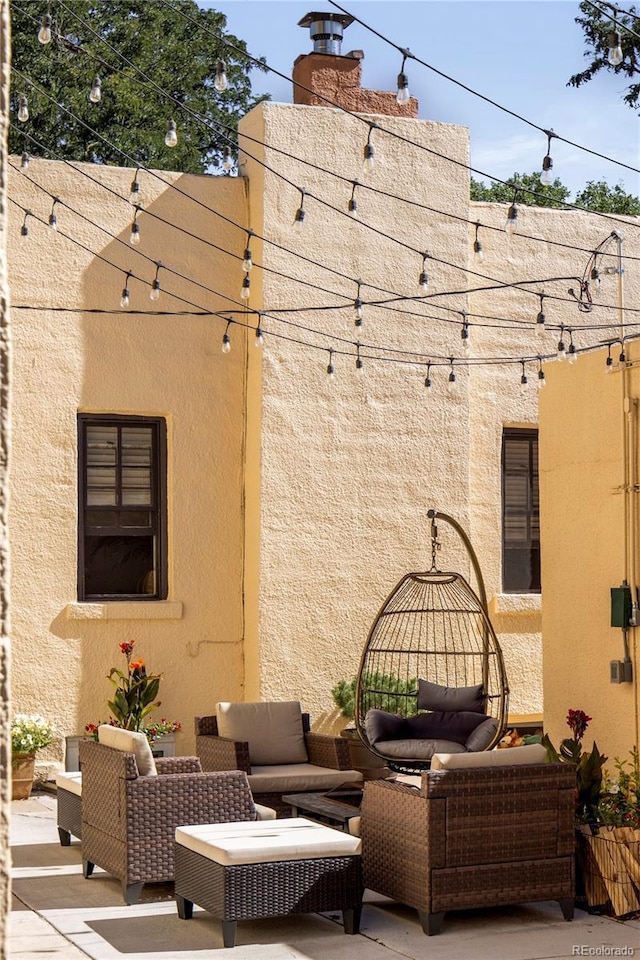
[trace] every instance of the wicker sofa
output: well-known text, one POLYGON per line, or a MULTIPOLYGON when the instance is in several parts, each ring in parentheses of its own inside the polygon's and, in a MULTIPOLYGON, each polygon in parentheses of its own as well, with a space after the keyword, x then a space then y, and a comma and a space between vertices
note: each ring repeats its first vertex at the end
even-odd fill
POLYGON ((178 826, 273 818, 276 812, 257 810, 244 772, 237 771, 215 774, 202 772, 199 760, 195 757, 154 758, 144 735, 106 726, 99 728, 99 736, 109 742, 82 741, 79 748, 82 773, 82 852, 84 877, 90 877, 95 864, 121 881, 125 902, 132 903, 139 899, 144 883, 165 882, 174 880, 174 848, 175 830, 178 826))
POLYGON ((255 800, 277 810, 278 816, 290 816, 290 806, 282 801, 282 794, 329 790, 346 782, 355 783, 362 781, 362 773, 350 768, 349 744, 342 738, 310 732, 309 714, 303 713, 298 701, 238 703, 219 702, 214 715, 195 718, 196 752, 205 771, 237 769, 245 771, 255 800))
POLYGON ((530 751, 529 746, 483 754, 453 755, 434 758, 431 769, 414 778, 395 781, 372 781, 365 784, 360 824, 364 886, 417 909, 425 934, 439 934, 445 912, 541 900, 558 900, 566 920, 573 918, 574 894, 574 811, 575 769, 570 763, 515 763, 530 751), (494 766, 487 765, 494 756, 494 766))

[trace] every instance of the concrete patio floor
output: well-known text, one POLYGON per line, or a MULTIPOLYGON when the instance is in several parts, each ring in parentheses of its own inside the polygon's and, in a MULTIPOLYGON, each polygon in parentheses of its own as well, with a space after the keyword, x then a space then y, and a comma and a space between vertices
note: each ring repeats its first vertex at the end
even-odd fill
POLYGON ((11 832, 13 892, 7 956, 15 960, 78 960, 82 958, 140 960, 226 960, 417 960, 497 960, 563 960, 574 957, 640 956, 640 919, 623 922, 577 910, 573 923, 565 922, 555 902, 447 914, 441 936, 426 938, 414 910, 367 891, 359 936, 344 935, 338 914, 318 914, 238 923, 237 947, 225 950, 218 922, 196 907, 191 922, 178 919, 170 885, 147 887, 144 902, 127 907, 123 902, 119 883, 97 869, 88 881, 82 877, 80 843, 74 840, 69 848, 59 846, 54 795, 37 791, 30 800, 12 802, 11 832))

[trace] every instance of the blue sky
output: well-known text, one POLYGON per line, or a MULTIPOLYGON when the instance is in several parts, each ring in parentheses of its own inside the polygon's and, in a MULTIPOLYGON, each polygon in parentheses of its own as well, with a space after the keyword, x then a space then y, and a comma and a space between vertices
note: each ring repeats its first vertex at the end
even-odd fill
MULTIPOLYGON (((340 0, 341 5, 399 46, 408 48, 417 56, 444 73, 542 127, 607 156, 640 167, 640 119, 622 100, 625 78, 602 73, 581 88, 566 87, 567 79, 585 65, 583 35, 574 18, 580 13, 578 3, 563 0, 381 0, 340 0)), ((420 118, 469 126, 471 137, 471 166, 505 180, 514 172, 530 172, 539 168, 546 149, 546 136, 410 60, 407 65, 411 93, 420 100, 420 118)), ((308 11, 339 12, 328 2, 289 0, 199 0, 199 6, 212 6, 227 16, 227 30, 244 40, 253 56, 264 56, 271 66, 290 77, 295 57, 312 49, 309 32, 296 24, 308 11)), ((555 174, 575 192, 589 180, 604 180, 613 185, 621 181, 628 192, 640 193, 640 176, 554 139, 552 150, 555 174)), ((393 90, 402 61, 397 51, 356 22, 346 30, 342 50, 363 49, 363 87, 393 90)), ((254 92, 269 92, 275 101, 292 102, 291 85, 273 74, 254 73, 254 92)))

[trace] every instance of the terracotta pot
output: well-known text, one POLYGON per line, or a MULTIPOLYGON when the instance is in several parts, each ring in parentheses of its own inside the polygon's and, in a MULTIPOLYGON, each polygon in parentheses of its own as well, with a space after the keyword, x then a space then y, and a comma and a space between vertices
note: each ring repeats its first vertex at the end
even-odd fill
POLYGON ((35 754, 12 754, 11 776, 12 792, 12 800, 28 799, 30 797, 35 775, 35 754))

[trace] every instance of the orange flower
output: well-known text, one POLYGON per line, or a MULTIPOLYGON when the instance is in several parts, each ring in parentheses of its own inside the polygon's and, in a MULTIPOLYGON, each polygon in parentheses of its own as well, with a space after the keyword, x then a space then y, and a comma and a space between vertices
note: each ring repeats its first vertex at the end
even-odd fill
POLYGON ((132 671, 139 670, 144 668, 145 664, 143 659, 138 659, 140 660, 130 661, 129 666, 132 671))

